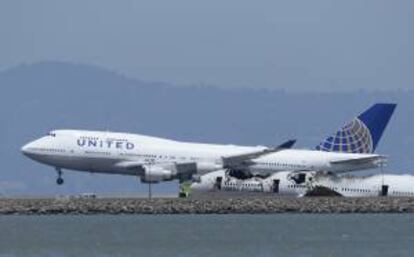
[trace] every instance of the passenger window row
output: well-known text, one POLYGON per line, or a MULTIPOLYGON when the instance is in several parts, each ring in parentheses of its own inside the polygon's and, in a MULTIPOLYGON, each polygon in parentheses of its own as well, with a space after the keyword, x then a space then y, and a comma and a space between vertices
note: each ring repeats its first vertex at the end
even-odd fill
POLYGON ((86 154, 95 154, 100 155, 109 156, 112 154, 109 152, 93 151, 85 151, 86 154))
POLYGON ((260 164, 263 164, 261 165, 270 166, 268 167, 272 166, 283 167, 290 168, 294 168, 303 169, 307 167, 305 165, 293 164, 282 163, 274 162, 264 162, 260 164))
POLYGON ((63 149, 51 148, 42 148, 36 147, 32 147, 28 150, 31 150, 43 152, 56 152, 63 153, 67 151, 63 149))
MULTIPOLYGON (((240 185, 243 187, 260 187, 260 184, 248 183, 247 184, 245 183, 240 185)), ((237 187, 238 184, 233 182, 225 182, 224 185, 227 186, 233 187, 237 187)))
POLYGON ((346 188, 341 188, 342 191, 351 192, 355 192, 364 193, 362 192, 366 193, 370 193, 372 191, 368 189, 362 189, 346 188))
POLYGON ((306 188, 306 186, 304 185, 288 185, 288 188, 306 188))
POLYGON ((399 196, 414 196, 414 192, 410 192, 396 191, 392 191, 393 194, 399 196))

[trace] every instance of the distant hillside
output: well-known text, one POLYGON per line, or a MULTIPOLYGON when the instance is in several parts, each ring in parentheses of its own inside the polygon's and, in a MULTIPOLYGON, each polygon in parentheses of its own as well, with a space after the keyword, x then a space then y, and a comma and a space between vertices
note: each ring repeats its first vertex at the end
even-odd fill
MULTIPOLYGON (((93 66, 54 62, 45 62, 30 65, 22 65, 0 73, 0 85, 3 92, 0 96, 1 139, 0 152, 3 167, 0 177, 0 193, 56 193, 88 191, 111 192, 145 190, 145 186, 139 185, 138 181, 130 177, 95 175, 69 172, 65 173, 66 183, 62 189, 54 185, 55 174, 51 168, 26 159, 20 154, 19 149, 25 142, 40 136, 50 130, 60 128, 78 128, 134 132, 191 141, 244 144, 253 145, 260 144, 275 145, 289 138, 297 138, 299 147, 314 147, 320 140, 373 103, 384 101, 398 102, 399 106, 383 140, 380 144, 378 151, 390 155, 392 159, 389 169, 406 172, 410 171, 414 164, 410 147, 414 143, 412 115, 414 108, 414 91, 334 93, 289 93, 281 91, 271 91, 247 89, 235 89, 227 90, 211 87, 178 87, 163 83, 146 82, 125 77, 116 73, 93 66)), ((176 183, 157 185, 156 190, 167 191, 175 190, 176 183)))

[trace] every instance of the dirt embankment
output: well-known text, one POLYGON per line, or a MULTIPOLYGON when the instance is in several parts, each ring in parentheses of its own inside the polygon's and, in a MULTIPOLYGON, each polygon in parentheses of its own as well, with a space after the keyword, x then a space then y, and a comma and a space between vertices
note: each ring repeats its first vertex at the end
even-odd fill
POLYGON ((414 213, 414 198, 388 198, 384 197, 368 198, 319 197, 307 198, 284 198, 263 197, 259 198, 230 198, 198 199, 158 198, 159 199, 125 198, 69 199, 0 199, 0 214, 223 214, 246 213, 250 214, 257 213, 376 213, 414 213))

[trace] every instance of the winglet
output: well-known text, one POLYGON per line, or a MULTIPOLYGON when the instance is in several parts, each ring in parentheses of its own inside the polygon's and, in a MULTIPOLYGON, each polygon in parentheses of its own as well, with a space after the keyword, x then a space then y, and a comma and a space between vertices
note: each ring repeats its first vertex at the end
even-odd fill
POLYGON ((245 166, 250 164, 252 159, 255 159, 267 154, 269 154, 290 148, 295 144, 296 140, 289 140, 276 147, 272 148, 268 148, 260 150, 253 152, 241 154, 230 156, 223 156, 222 158, 222 162, 223 168, 236 168, 241 166, 245 166))
POLYGON ((275 148, 278 149, 288 149, 292 148, 295 143, 296 143, 296 139, 292 139, 294 140, 289 140, 283 143, 277 147, 275 148))

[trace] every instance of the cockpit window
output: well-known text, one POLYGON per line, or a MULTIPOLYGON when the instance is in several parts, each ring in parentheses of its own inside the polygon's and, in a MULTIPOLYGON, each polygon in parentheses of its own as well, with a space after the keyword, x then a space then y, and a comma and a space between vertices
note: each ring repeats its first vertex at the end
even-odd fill
POLYGON ((56 137, 56 134, 52 132, 50 132, 49 131, 48 136, 56 137))

